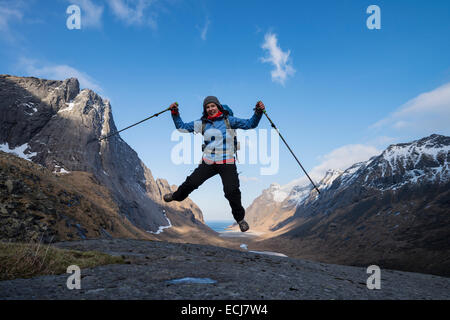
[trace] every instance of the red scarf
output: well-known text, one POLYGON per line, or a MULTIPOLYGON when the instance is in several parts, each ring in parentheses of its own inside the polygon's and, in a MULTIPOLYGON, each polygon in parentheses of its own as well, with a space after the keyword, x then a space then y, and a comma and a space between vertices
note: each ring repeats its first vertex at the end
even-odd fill
POLYGON ((209 121, 210 120, 214 120, 219 117, 223 114, 221 111, 218 111, 215 115, 211 116, 208 116, 209 121))

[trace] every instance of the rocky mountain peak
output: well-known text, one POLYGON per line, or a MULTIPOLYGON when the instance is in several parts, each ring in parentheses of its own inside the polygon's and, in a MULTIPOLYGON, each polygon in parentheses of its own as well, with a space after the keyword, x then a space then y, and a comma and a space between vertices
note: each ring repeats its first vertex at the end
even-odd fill
POLYGON ((342 170, 328 169, 330 170, 327 170, 324 177, 320 180, 318 188, 321 190, 329 188, 332 184, 334 180, 338 177, 343 174, 344 171, 342 170))
POLYGON ((382 157, 391 167, 394 171, 400 167, 407 169, 410 169, 415 167, 432 166, 439 166, 443 165, 447 162, 447 155, 450 150, 450 137, 447 137, 434 134, 430 136, 410 143, 406 143, 391 145, 382 153, 382 157))
POLYGON ((282 202, 288 195, 288 193, 284 190, 282 188, 280 184, 276 183, 272 183, 269 188, 265 190, 265 194, 267 195, 267 198, 273 201, 278 202, 282 202))
POLYGON ((449 162, 450 158, 450 137, 433 134, 433 135, 408 143, 402 143, 389 146, 380 156, 374 157, 365 163, 360 173, 364 178, 363 184, 372 187, 378 188, 382 190, 392 189, 396 189, 406 184, 429 183, 444 183, 450 180, 449 162))
POLYGON ((270 211, 272 216, 283 226, 282 219, 286 219, 285 211, 296 210, 295 216, 304 218, 314 216, 321 213, 330 213, 338 206, 346 206, 358 201, 359 197, 364 194, 399 190, 404 187, 419 189, 427 188, 426 185, 444 185, 450 181, 449 161, 450 157, 450 137, 434 134, 412 142, 391 145, 379 155, 373 157, 366 161, 355 163, 345 170, 327 170, 317 185, 321 192, 320 197, 306 177, 294 181, 284 186, 273 184, 256 199, 249 208, 254 221, 258 221, 261 211, 270 211), (279 203, 276 208, 271 205, 275 202, 279 203), (282 201, 277 202, 275 198, 282 201))
MULTIPOLYGON (((88 88, 80 91, 79 82, 75 77, 62 81, 41 79, 30 77, 19 77, 0 75, 0 143, 3 151, 12 152, 20 149, 24 157, 57 173, 66 173, 74 171, 82 171, 92 173, 99 182, 110 190, 122 213, 137 226, 145 230, 154 231, 168 223, 162 209, 166 204, 162 202, 157 185, 150 171, 139 158, 137 153, 118 135, 99 142, 99 138, 117 130, 114 121, 110 102, 88 88)), ((203 215, 196 205, 189 202, 188 209, 178 205, 177 210, 194 210, 199 218, 203 215)))

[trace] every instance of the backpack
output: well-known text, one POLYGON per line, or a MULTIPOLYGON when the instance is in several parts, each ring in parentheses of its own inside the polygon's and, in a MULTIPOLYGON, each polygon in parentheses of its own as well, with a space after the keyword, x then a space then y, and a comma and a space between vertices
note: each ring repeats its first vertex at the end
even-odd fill
MULTIPOLYGON (((231 108, 227 105, 222 105, 222 108, 228 112, 228 115, 224 115, 224 119, 227 130, 230 132, 234 142, 233 144, 234 146, 234 153, 236 154, 239 149, 240 151, 240 143, 237 141, 236 130, 231 128, 231 126, 228 117, 229 116, 234 116, 234 114, 231 108)), ((202 118, 202 127, 201 134, 204 135, 206 124, 206 120, 202 118)), ((204 143, 202 146, 202 150, 203 152, 206 146, 204 143)))

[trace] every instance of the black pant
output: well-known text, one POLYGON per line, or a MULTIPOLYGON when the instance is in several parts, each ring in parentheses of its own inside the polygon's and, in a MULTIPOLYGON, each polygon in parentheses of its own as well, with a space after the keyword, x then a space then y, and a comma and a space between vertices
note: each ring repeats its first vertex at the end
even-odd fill
POLYGON ((242 206, 241 201, 241 193, 239 187, 239 182, 236 164, 207 164, 203 161, 194 171, 190 176, 188 176, 183 184, 179 186, 178 190, 173 195, 173 199, 177 201, 181 201, 188 197, 189 194, 207 180, 217 174, 219 174, 222 180, 225 197, 228 200, 231 207, 234 219, 238 222, 245 218, 245 210, 242 206))

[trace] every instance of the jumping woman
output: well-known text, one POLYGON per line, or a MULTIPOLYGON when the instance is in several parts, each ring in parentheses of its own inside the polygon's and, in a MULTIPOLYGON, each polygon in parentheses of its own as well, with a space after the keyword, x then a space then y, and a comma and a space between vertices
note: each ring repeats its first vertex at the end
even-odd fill
POLYGON ((216 97, 209 96, 204 99, 203 106, 203 115, 200 120, 184 123, 180 117, 177 103, 173 103, 170 107, 172 116, 176 129, 183 132, 194 132, 203 134, 205 143, 203 150, 202 162, 177 190, 176 192, 164 195, 165 202, 176 201, 181 201, 188 197, 189 194, 207 180, 217 174, 221 176, 225 197, 228 201, 232 210, 232 214, 239 226, 242 232, 249 230, 249 224, 244 220, 245 212, 241 202, 241 193, 239 187, 239 180, 235 160, 235 154, 238 148, 236 142, 234 129, 252 129, 257 127, 265 107, 262 101, 257 102, 254 115, 249 119, 242 119, 231 116, 229 108, 224 108, 216 97))

